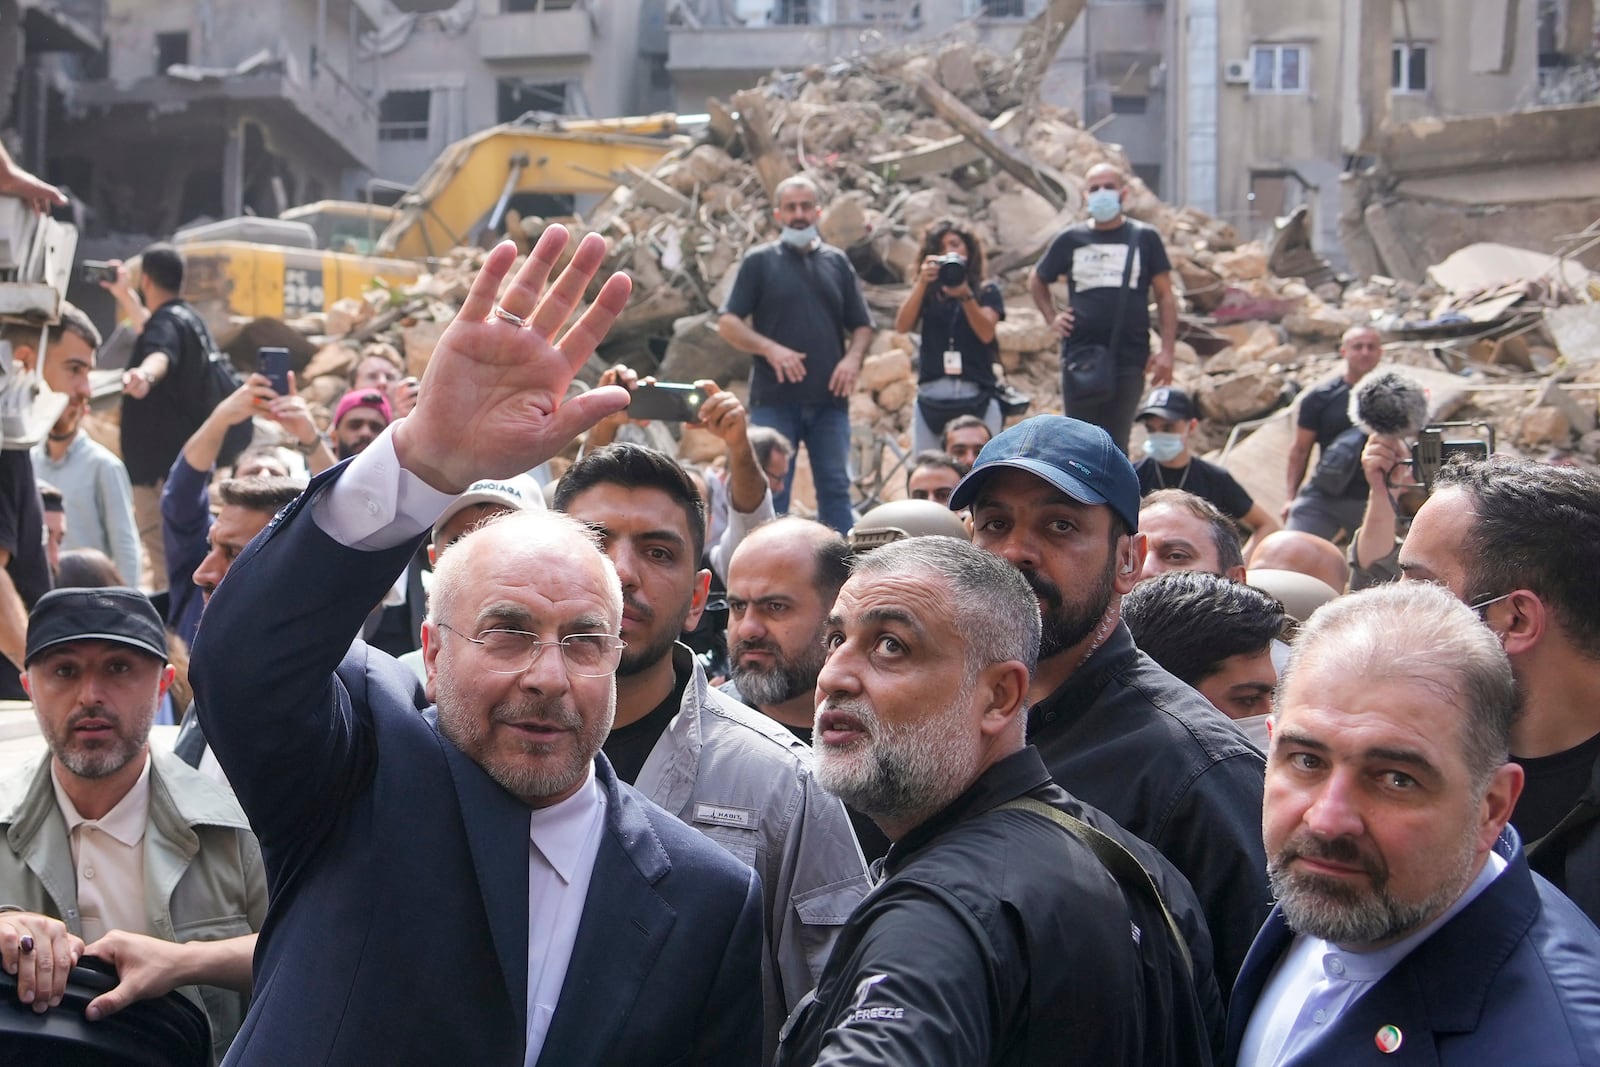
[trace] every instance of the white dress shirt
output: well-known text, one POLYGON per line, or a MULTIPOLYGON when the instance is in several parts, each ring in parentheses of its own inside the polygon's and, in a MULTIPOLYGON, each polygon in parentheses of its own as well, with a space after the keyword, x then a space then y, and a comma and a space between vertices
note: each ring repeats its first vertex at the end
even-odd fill
POLYGON ((1242 1036, 1237 1067, 1274 1067, 1295 1057, 1330 1028, 1346 1010, 1433 933, 1484 891, 1507 866, 1505 859, 1491 849, 1483 868, 1457 901, 1436 919, 1392 945, 1365 952, 1347 950, 1323 939, 1297 935, 1264 986, 1242 1036))
POLYGON ((607 801, 591 766, 585 782, 574 795, 550 807, 535 809, 531 815, 529 861, 529 921, 526 1067, 535 1067, 561 993, 585 903, 605 820, 607 801))
MULTIPOLYGON (((532 1067, 539 1058, 566 976, 605 822, 607 800, 591 766, 584 784, 567 800, 531 812, 528 868, 527 1037, 525 1066, 532 1067)), ((373 551, 392 548, 430 529, 455 497, 432 489, 417 476, 401 468, 392 444, 392 425, 351 461, 346 471, 310 505, 314 522, 329 537, 350 547, 373 551)))
POLYGON ((52 759, 51 778, 56 800, 67 827, 76 876, 78 904, 84 940, 93 942, 112 929, 151 935, 146 907, 144 841, 148 822, 150 761, 147 753, 141 773, 128 793, 103 817, 91 821, 80 815, 60 783, 57 767, 52 759))

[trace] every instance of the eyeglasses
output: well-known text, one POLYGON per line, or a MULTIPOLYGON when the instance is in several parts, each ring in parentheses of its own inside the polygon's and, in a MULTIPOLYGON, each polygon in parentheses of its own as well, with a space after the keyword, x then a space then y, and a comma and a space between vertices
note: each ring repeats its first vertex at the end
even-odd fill
POLYGON ((1514 595, 1515 591, 1499 595, 1474 602, 1466 605, 1472 610, 1478 613, 1481 618, 1486 618, 1486 610, 1489 606, 1507 599, 1514 595))
POLYGON ((487 629, 472 637, 444 623, 438 623, 440 629, 447 630, 479 647, 486 670, 499 674, 522 674, 530 668, 547 647, 559 646, 567 671, 572 675, 595 678, 608 676, 617 669, 626 642, 607 634, 574 634, 558 641, 541 641, 536 634, 512 629, 487 629))

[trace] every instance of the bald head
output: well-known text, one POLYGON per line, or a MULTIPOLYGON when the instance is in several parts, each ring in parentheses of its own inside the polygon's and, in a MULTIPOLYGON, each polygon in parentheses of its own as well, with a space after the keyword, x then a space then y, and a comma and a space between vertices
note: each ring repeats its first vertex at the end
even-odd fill
POLYGON ((1301 531, 1280 530, 1269 535, 1259 543, 1249 560, 1249 569, 1278 570, 1291 571, 1319 579, 1341 593, 1346 589, 1349 579, 1349 568, 1339 548, 1323 538, 1301 531))
POLYGON ((758 558, 765 560, 787 557, 791 561, 810 561, 810 568, 794 574, 794 578, 811 584, 825 604, 830 604, 848 576, 850 551, 847 542, 832 528, 813 520, 786 515, 763 524, 744 538, 729 561, 730 586, 732 576, 742 562, 748 563, 758 558))
POLYGON ((1085 179, 1086 185, 1091 189, 1096 185, 1106 181, 1113 181, 1118 189, 1125 187, 1126 179, 1122 172, 1112 164, 1106 163, 1100 163, 1093 166, 1086 172, 1085 179))

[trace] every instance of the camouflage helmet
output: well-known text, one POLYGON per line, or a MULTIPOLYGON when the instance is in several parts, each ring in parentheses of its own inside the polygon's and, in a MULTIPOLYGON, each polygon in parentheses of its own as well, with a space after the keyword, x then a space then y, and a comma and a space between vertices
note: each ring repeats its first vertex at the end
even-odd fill
POLYGON ((880 504, 866 512, 851 530, 847 539, 853 551, 860 553, 900 540, 921 536, 948 536, 970 541, 970 534, 961 519, 944 505, 929 500, 905 499, 880 504))

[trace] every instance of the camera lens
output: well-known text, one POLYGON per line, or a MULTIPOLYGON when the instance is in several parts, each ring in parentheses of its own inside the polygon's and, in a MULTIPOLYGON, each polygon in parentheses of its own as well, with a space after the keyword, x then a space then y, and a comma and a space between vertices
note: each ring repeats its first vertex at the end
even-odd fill
POLYGON ((965 262, 955 258, 947 258, 939 263, 937 278, 940 284, 946 287, 957 287, 966 281, 967 274, 965 262))

